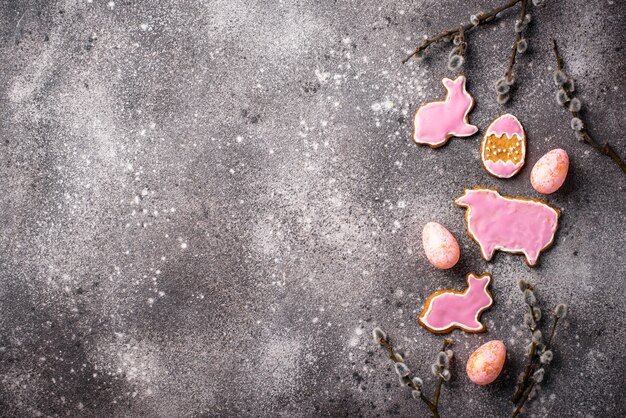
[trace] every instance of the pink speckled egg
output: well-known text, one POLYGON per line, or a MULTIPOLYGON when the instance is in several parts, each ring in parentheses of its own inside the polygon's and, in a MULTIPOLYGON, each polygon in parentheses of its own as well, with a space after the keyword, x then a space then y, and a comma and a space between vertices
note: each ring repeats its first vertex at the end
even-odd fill
POLYGON ((564 182, 568 172, 569 164, 569 160, 568 155, 564 149, 555 149, 550 151, 540 158, 534 166, 531 172, 531 184, 536 191, 543 194, 550 194, 558 190, 564 182))
POLYGON ((494 340, 486 343, 480 347, 469 357, 466 368, 466 371, 471 381, 479 385, 486 385, 491 383, 496 380, 502 370, 506 357, 506 347, 502 341, 494 340))
POLYGON ((441 269, 448 269, 453 267, 458 261, 460 257, 460 251, 458 243, 454 237, 445 227, 438 223, 434 222, 429 222, 423 227, 422 239, 424 250, 429 261, 434 267, 441 269))

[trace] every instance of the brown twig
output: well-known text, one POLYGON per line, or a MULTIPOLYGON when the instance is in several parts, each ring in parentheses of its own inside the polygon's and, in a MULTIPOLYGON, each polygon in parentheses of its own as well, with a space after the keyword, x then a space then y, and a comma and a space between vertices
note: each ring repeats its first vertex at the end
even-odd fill
POLYGON ((457 36, 458 36, 459 40, 459 44, 457 48, 456 49, 456 53, 462 57, 464 57, 467 48, 467 44, 465 40, 465 28, 461 27, 457 36))
MULTIPOLYGON (((583 124, 583 128, 579 131, 581 140, 596 149, 600 153, 609 157, 620 167, 622 171, 626 174, 626 164, 608 142, 605 142, 603 146, 593 138, 583 124)), ((557 41, 553 38, 553 49, 557 63, 557 69, 560 71, 563 67, 563 61, 558 49, 557 41)), ((581 119, 580 111, 574 111, 570 110, 572 117, 581 119)))
POLYGON ((512 418, 515 418, 520 414, 523 407, 525 403, 528 399, 530 395, 536 384, 536 382, 533 378, 530 384, 523 393, 520 403, 517 406, 513 413, 512 418))
MULTIPOLYGON (((437 408, 437 405, 425 396, 421 388, 417 387, 409 377, 403 377, 406 384, 414 390, 418 390, 420 393, 420 399, 426 404, 433 414, 434 418, 440 418, 437 408)), ((383 338, 379 340, 380 344, 387 350, 390 360, 395 363, 399 363, 392 345, 387 338, 383 338)))
MULTIPOLYGON (((442 386, 444 382, 444 379, 442 375, 440 375, 434 396, 434 404, 436 409, 438 409, 439 402, 441 390, 442 386)), ((445 338, 444 341, 443 345, 440 351, 445 352, 448 346, 452 345, 452 340, 448 338, 445 338)))
POLYGON ((555 315, 554 317, 554 321, 552 326, 550 335, 546 345, 546 350, 548 350, 551 348, 552 342, 554 337, 558 322, 560 318, 559 317, 555 315))
MULTIPOLYGON (((428 407, 433 415, 434 418, 440 418, 438 410, 441 388, 444 381, 443 375, 440 374, 438 383, 435 392, 433 401, 424 395, 422 387, 415 384, 409 375, 402 377, 402 381, 413 390, 419 392, 420 398, 428 407)), ((386 336, 375 340, 386 349, 390 360, 395 363, 402 363, 389 340, 386 336)), ((452 344, 452 339, 446 337, 440 351, 445 352, 448 347, 452 344)))
MULTIPOLYGON (((513 73, 513 69, 515 64, 518 51, 518 44, 522 37, 522 32, 517 30, 515 38, 515 42, 513 44, 511 51, 511 55, 508 68, 506 74, 506 80, 509 81, 512 79, 513 73)), ((521 5, 520 24, 523 24, 526 16, 527 0, 522 0, 521 5)))
POLYGON ((444 31, 432 37, 425 39, 421 44, 417 46, 415 50, 402 61, 403 64, 409 61, 413 57, 419 54, 433 44, 440 42, 449 37, 459 34, 460 31, 467 32, 483 24, 491 21, 495 19, 499 13, 514 6, 524 0, 510 0, 509 2, 488 12, 477 15, 478 24, 470 23, 444 31))
MULTIPOLYGON (((531 340, 531 346, 528 358, 528 362, 526 366, 522 380, 518 384, 515 392, 510 401, 515 404, 519 401, 523 394, 526 386, 530 377, 533 372, 534 366, 533 361, 536 354, 537 346, 535 342, 531 340)), ((529 306, 530 315, 535 321, 535 317, 532 306, 529 306)), ((534 329, 531 329, 531 332, 534 332, 534 329)))

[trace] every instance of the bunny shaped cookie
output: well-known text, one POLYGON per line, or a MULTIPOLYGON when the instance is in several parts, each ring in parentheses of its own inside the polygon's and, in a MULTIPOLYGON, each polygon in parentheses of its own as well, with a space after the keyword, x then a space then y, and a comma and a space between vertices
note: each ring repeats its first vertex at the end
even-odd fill
POLYGON ((462 75, 453 80, 444 77, 442 82, 447 91, 446 100, 428 103, 420 107, 414 115, 414 126, 413 139, 415 143, 428 145, 432 148, 436 148, 445 144, 451 136, 464 137, 473 135, 478 131, 477 127, 468 123, 468 115, 474 104, 473 98, 465 89, 466 78, 462 75))
POLYGON ((488 287, 492 277, 488 274, 480 276, 470 272, 466 277, 467 285, 466 291, 442 290, 431 295, 427 300, 423 310, 418 319, 419 324, 434 333, 447 333, 457 328, 470 333, 477 333, 486 331, 485 325, 480 322, 480 314, 494 303, 488 287))

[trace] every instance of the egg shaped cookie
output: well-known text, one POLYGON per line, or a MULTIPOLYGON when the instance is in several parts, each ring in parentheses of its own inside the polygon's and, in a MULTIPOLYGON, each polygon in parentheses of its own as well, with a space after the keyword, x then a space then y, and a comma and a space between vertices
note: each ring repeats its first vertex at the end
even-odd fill
POLYGON ((544 194, 551 194, 558 190, 563 184, 567 175, 569 167, 569 158, 567 152, 562 149, 553 149, 539 159, 532 169, 530 178, 533 188, 538 192, 544 194))
POLYGON ((525 162, 526 142, 526 138, 524 130, 521 124, 517 118, 510 114, 504 114, 492 122, 487 129, 482 140, 480 154, 483 165, 487 172, 499 178, 509 178, 515 175, 521 169, 525 162))
POLYGON ((506 357, 506 347, 502 341, 494 340, 486 343, 477 349, 469 358, 466 367, 466 371, 468 376, 473 383, 480 385, 487 385, 496 380, 503 368, 506 357))
POLYGON ((434 222, 429 222, 424 226, 422 234, 422 239, 424 250, 429 261, 434 267, 441 269, 450 269, 457 263, 460 257, 460 250, 456 239, 445 227, 438 223, 434 222))

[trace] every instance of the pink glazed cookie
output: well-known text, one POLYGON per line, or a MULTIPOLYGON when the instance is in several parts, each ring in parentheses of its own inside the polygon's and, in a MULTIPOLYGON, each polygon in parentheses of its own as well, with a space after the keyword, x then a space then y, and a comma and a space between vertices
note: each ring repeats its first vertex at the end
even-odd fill
POLYGON ((466 189, 464 194, 455 200, 455 204, 467 208, 465 216, 469 235, 479 244, 483 258, 487 261, 491 260, 496 250, 512 253, 521 253, 525 255, 527 264, 531 267, 536 266, 541 251, 547 249, 552 243, 557 229, 560 212, 556 209, 539 200, 501 196, 495 189, 481 188, 466 189))
POLYGON ((429 296, 422 312, 418 318, 418 323, 433 333, 440 334, 447 333, 457 328, 469 333, 478 333, 486 331, 486 326, 480 322, 480 315, 493 304, 493 298, 488 289, 492 277, 488 273, 478 277, 475 273, 469 273, 466 278, 467 284, 465 291, 447 290, 438 291, 429 296))
POLYGON ((457 263, 460 257, 460 250, 456 239, 445 227, 438 223, 434 222, 429 222, 424 226, 422 234, 422 239, 424 250, 429 261, 434 267, 441 269, 450 269, 457 263))
POLYGON ((493 340, 488 342, 477 349, 469 358, 466 367, 466 371, 471 381, 476 384, 481 385, 488 385, 497 379, 503 368, 506 357, 506 347, 502 341, 493 340))
POLYGON ((525 162, 526 142, 526 138, 524 130, 521 124, 517 118, 510 114, 504 114, 492 122, 487 129, 482 139, 480 155, 484 167, 491 175, 501 178, 509 178, 515 175, 521 169, 525 162))
POLYGON ((414 128, 413 139, 416 144, 423 144, 435 148, 444 145, 450 137, 466 137, 475 134, 479 129, 475 126, 468 123, 468 115, 474 105, 474 100, 465 87, 466 77, 462 75, 453 80, 444 77, 442 82, 447 91, 446 100, 427 103, 419 108, 414 115, 413 124, 414 128))
POLYGON ((531 172, 531 184, 536 191, 543 194, 550 194, 556 192, 563 184, 567 175, 569 167, 569 160, 567 152, 562 149, 555 149, 550 151, 540 158, 534 166, 531 172))

